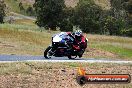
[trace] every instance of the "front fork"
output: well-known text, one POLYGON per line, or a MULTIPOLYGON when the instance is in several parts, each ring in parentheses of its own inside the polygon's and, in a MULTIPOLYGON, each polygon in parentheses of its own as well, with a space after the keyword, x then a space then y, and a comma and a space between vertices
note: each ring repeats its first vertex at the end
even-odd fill
POLYGON ((52 44, 50 44, 51 50, 49 51, 50 55, 50 56, 54 56, 54 55, 56 51, 57 50, 53 50, 53 48, 52 44))

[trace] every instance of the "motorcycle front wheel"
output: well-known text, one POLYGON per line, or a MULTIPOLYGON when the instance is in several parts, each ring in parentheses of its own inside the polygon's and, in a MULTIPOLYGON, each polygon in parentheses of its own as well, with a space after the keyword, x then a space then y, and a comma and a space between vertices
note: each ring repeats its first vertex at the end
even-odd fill
POLYGON ((50 59, 52 55, 51 54, 50 52, 53 52, 51 51, 52 47, 50 46, 48 46, 44 52, 44 56, 46 59, 50 59))

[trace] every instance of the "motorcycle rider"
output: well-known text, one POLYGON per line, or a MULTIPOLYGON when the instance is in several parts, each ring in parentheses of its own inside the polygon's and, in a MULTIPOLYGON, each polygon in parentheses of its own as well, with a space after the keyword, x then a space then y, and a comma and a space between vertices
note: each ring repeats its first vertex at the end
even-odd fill
POLYGON ((78 30, 74 32, 73 33, 69 32, 66 33, 71 37, 74 38, 73 47, 70 47, 74 49, 72 50, 77 50, 78 52, 78 56, 81 57, 82 57, 83 54, 85 49, 87 48, 87 45, 85 44, 87 44, 85 40, 85 38, 81 30, 78 30))
MULTIPOLYGON (((78 52, 78 56, 81 57, 82 57, 83 54, 86 47, 87 47, 86 43, 87 44, 85 41, 85 36, 84 38, 83 34, 81 30, 78 30, 74 32, 62 32, 56 35, 59 35, 57 36, 61 35, 65 35, 65 39, 64 37, 65 41, 61 41, 61 43, 65 44, 68 48, 69 47, 70 50, 76 50, 78 52), (70 42, 72 41, 73 43, 70 42), (70 40, 71 38, 72 40, 70 40)), ((53 51, 56 50, 57 47, 51 48, 53 49, 53 51)), ((54 52, 51 52, 51 56, 52 54, 54 52)))

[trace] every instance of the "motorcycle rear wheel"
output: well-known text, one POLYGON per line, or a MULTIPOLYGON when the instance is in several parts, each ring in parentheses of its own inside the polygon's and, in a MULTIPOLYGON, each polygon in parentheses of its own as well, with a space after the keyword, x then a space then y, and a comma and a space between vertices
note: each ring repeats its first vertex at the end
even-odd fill
POLYGON ((48 46, 44 52, 44 56, 46 59, 50 59, 52 57, 48 54, 51 54, 49 53, 52 48, 51 46, 48 46))
POLYGON ((74 59, 78 56, 73 56, 69 55, 68 58, 70 59, 74 59))

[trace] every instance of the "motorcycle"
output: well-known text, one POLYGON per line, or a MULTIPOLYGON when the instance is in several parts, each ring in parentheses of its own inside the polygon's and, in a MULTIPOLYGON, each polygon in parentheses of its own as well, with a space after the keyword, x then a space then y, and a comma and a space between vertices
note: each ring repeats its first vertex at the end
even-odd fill
POLYGON ((70 59, 75 59, 77 56, 82 57, 78 55, 81 54, 79 53, 83 54, 87 46, 87 44, 88 40, 85 38, 86 47, 85 48, 81 48, 80 46, 74 45, 73 46, 74 38, 71 37, 64 32, 59 33, 61 34, 57 34, 53 36, 52 37, 52 44, 48 46, 44 52, 44 56, 46 59, 50 59, 52 56, 57 57, 68 57, 70 59), (81 49, 79 50, 79 46, 81 49))

